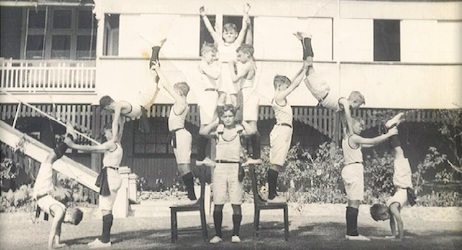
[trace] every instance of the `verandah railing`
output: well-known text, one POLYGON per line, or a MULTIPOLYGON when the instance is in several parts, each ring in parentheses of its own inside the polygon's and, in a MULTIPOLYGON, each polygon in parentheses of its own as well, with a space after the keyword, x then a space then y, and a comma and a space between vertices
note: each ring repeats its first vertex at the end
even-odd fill
POLYGON ((0 88, 5 91, 22 92, 22 91, 29 92, 91 92, 95 91, 96 65, 96 61, 62 61, 24 60, 0 59, 0 88))

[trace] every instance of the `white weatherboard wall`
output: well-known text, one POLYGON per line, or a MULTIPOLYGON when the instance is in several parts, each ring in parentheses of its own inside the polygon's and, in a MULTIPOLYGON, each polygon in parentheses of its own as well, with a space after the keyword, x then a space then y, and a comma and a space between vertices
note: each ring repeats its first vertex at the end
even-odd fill
POLYGON ((334 42, 335 46, 334 51, 334 60, 341 61, 352 61, 356 62, 373 61, 373 20, 367 19, 337 19, 334 24, 336 32, 334 38, 334 42))
POLYGON ((437 50, 439 36, 436 36, 438 28, 438 22, 435 20, 402 20, 400 23, 401 40, 400 42, 401 62, 411 62, 422 63, 439 62, 437 50))
MULTIPOLYGON (((438 38, 436 48, 438 56, 438 62, 443 63, 462 63, 462 21, 439 21, 437 26, 437 30, 436 37, 438 38)), ((461 82, 462 80, 460 77, 459 79, 461 82)))

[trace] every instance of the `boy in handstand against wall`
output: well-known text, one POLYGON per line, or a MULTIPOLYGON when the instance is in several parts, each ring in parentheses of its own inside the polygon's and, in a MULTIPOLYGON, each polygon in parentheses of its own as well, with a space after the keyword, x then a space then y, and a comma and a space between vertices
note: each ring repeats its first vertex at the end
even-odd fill
MULTIPOLYGON (((42 162, 34 185, 33 194, 34 199, 38 207, 37 209, 43 210, 44 212, 53 216, 53 219, 48 239, 48 249, 61 248, 66 246, 66 244, 60 242, 61 228, 62 223, 69 223, 73 225, 78 225, 82 219, 84 213, 78 208, 68 208, 62 203, 53 198, 51 194, 54 188, 52 174, 52 165, 63 156, 68 147, 64 142, 60 142, 52 152, 50 152, 46 159, 42 162)), ((71 140, 78 138, 71 125, 67 125, 66 134, 65 136, 71 140)))
POLYGON ((342 112, 343 117, 342 118, 346 123, 349 135, 353 134, 352 128, 352 122, 351 109, 358 109, 361 105, 365 104, 365 98, 359 91, 352 91, 348 98, 338 96, 330 90, 330 85, 316 73, 312 64, 314 54, 311 43, 311 35, 297 31, 294 35, 301 41, 303 49, 303 60, 307 62, 310 66, 307 72, 307 76, 304 81, 306 86, 315 98, 319 101, 319 105, 337 112, 342 112))
MULTIPOLYGON (((398 135, 395 135, 389 138, 391 148, 393 149, 394 157, 394 165, 393 182, 395 189, 395 193, 391 198, 387 200, 386 204, 375 204, 371 207, 370 211, 372 218, 376 221, 389 219, 392 236, 387 236, 387 238, 402 240, 404 236, 404 226, 400 212, 403 207, 407 205, 413 206, 416 202, 412 183, 412 173, 408 159, 404 155, 398 135)), ((388 129, 399 124, 402 120, 404 113, 400 113, 384 125, 388 129)))

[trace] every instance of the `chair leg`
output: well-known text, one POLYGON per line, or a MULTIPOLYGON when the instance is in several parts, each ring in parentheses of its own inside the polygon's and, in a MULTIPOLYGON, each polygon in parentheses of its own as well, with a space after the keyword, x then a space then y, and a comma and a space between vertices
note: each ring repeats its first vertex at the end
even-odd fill
POLYGON ((255 209, 254 216, 254 239, 257 239, 259 235, 259 229, 260 215, 260 211, 259 209, 255 209))
POLYGON ((200 210, 201 222, 201 226, 203 238, 204 242, 207 242, 208 238, 207 225, 206 221, 205 208, 203 205, 200 210))
POLYGON ((177 213, 172 208, 171 211, 171 242, 174 243, 177 241, 178 237, 178 232, 177 217, 177 213))
POLYGON ((287 205, 284 209, 284 224, 285 236, 285 240, 288 241, 289 235, 289 222, 288 213, 288 209, 287 205))

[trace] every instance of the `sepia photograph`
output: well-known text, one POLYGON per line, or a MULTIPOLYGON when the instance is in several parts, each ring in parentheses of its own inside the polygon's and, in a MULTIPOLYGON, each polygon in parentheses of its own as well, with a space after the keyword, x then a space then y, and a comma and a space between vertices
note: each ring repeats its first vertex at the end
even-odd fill
POLYGON ((263 249, 462 249, 462 0, 0 0, 0 249, 263 249))

